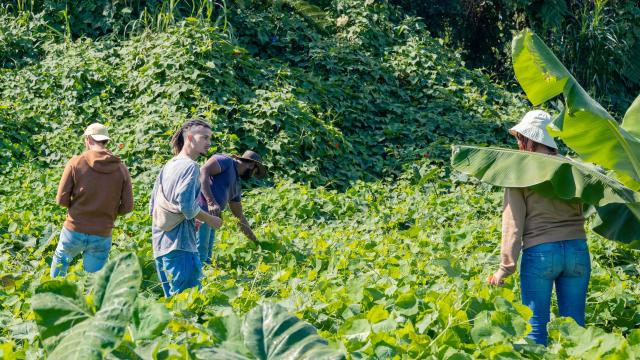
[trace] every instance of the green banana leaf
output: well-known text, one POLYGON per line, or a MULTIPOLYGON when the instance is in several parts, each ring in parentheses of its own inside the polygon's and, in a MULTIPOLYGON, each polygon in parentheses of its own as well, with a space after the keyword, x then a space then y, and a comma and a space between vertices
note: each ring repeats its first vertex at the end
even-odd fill
POLYGON ((630 133, 637 138, 640 138, 640 95, 634 101, 627 111, 623 119, 622 126, 625 129, 630 133))
MULTIPOLYGON (((195 353, 199 359, 227 359, 246 360, 252 358, 263 360, 308 359, 316 359, 337 360, 345 358, 344 354, 327 346, 327 341, 317 335, 315 327, 288 313, 284 307, 271 303, 263 303, 252 309, 246 316, 242 324, 241 333, 244 345, 239 349, 237 342, 239 335, 226 334, 227 340, 232 339, 233 346, 228 348, 218 347, 202 348, 195 353), (249 352, 252 357, 248 357, 244 352, 249 352)), ((238 331, 237 326, 231 326, 231 331, 238 331)))
POLYGON ((600 207, 596 207, 590 210, 587 216, 594 212, 594 219, 592 220, 591 227, 593 231, 605 238, 615 240, 627 244, 636 249, 640 248, 640 222, 636 219, 640 218, 640 203, 629 203, 622 206, 619 204, 610 204, 600 207))
POLYGON ((68 282, 57 280, 45 283, 38 288, 32 300, 32 308, 41 336, 53 351, 49 353, 48 359, 72 360, 77 359, 103 359, 105 355, 117 347, 131 318, 142 277, 141 271, 137 257, 132 253, 127 253, 108 263, 95 277, 90 301, 86 301, 78 292, 76 287, 68 282))
POLYGON ((517 34, 512 41, 512 59, 516 78, 532 103, 538 105, 563 93, 565 101, 564 113, 554 121, 550 129, 552 135, 560 138, 584 160, 614 171, 619 180, 628 187, 636 191, 640 190, 640 122, 638 118, 639 106, 637 98, 622 126, 597 102, 591 98, 570 73, 538 36, 527 29, 517 34))
POLYGON ((636 246, 635 241, 640 240, 640 216, 640 195, 599 171, 594 166, 559 156, 499 148, 488 148, 454 145, 452 149, 451 165, 454 169, 477 178, 490 184, 503 187, 527 187, 545 196, 572 201, 577 201, 594 206, 596 217, 592 229, 603 237, 636 246))

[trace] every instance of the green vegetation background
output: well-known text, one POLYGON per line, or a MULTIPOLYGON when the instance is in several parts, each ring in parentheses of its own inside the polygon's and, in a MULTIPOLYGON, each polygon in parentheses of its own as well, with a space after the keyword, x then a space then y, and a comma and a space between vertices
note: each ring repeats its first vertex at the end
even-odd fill
MULTIPOLYGON (((574 73, 614 112, 625 109, 640 89, 633 54, 640 46, 640 10, 630 2, 597 2, 580 9, 571 1, 557 1, 557 18, 538 10, 540 1, 495 1, 482 12, 465 1, 437 2, 437 6, 422 8, 414 2, 361 0, 192 2, 180 1, 17 1, 0 8, 0 277, 0 343, 21 357, 38 358, 44 353, 28 302, 37 286, 48 279, 48 266, 65 213, 53 201, 65 160, 82 150, 81 129, 96 120, 111 127, 114 153, 122 157, 134 176, 136 211, 117 221, 113 253, 135 250, 143 269, 143 297, 153 303, 160 296, 151 253, 147 199, 160 166, 171 156, 168 141, 174 129, 191 116, 200 116, 214 126, 213 151, 236 153, 250 147, 263 154, 272 172, 269 181, 251 184, 244 206, 263 244, 255 247, 242 237, 229 217, 217 240, 215 265, 205 268, 204 289, 166 302, 173 318, 161 337, 144 341, 126 340, 112 356, 129 357, 152 348, 160 357, 180 356, 224 340, 216 328, 229 309, 242 314, 266 297, 279 300, 353 358, 434 357, 542 356, 539 347, 512 347, 524 335, 527 310, 519 306, 517 278, 512 278, 504 289, 487 289, 483 282, 498 262, 500 192, 450 173, 446 165, 451 143, 511 146, 506 129, 530 108, 513 82, 508 58, 509 30, 528 25, 544 35, 574 73), (488 32, 472 26, 495 24, 488 32)), ((569 323, 557 322, 550 353, 559 356, 593 354, 629 354, 640 343, 639 288, 638 254, 589 234, 594 263, 587 322, 604 330, 589 329, 589 336, 578 336, 569 323)), ((82 283, 86 276, 77 265, 69 280, 82 283)))

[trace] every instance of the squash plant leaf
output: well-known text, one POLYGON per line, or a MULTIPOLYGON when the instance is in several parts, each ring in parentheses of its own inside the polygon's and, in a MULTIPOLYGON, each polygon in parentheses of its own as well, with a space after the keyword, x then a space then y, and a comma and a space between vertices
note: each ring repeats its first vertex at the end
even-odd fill
POLYGON ((141 282, 141 271, 137 257, 132 253, 126 253, 109 263, 96 275, 89 300, 83 299, 68 284, 54 280, 58 284, 45 283, 34 296, 32 306, 42 338, 59 337, 60 341, 49 355, 48 359, 101 359, 118 345, 131 318, 135 302, 141 282))
POLYGON ((636 191, 640 189, 640 140, 637 136, 640 132, 638 116, 638 99, 632 106, 622 126, 597 102, 591 98, 542 40, 527 28, 516 35, 512 43, 512 57, 516 79, 534 105, 538 105, 562 93, 566 102, 563 116, 552 124, 552 134, 560 138, 584 160, 614 171, 619 180, 628 187, 636 191))
POLYGON ((640 239, 640 232, 634 230, 640 228, 640 195, 599 171, 594 166, 564 157, 500 148, 487 148, 468 146, 452 146, 452 167, 456 170, 475 177, 490 184, 503 187, 528 187, 545 196, 571 201, 578 201, 593 206, 598 216, 593 225, 593 230, 601 236, 628 244, 640 239))

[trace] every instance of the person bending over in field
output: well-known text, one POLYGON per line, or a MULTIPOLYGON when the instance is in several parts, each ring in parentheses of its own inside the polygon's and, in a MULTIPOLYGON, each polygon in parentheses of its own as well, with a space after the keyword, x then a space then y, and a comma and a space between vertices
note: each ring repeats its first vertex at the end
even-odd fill
POLYGON ((200 286, 201 265, 196 244, 195 218, 214 228, 219 228, 222 224, 221 219, 201 210, 197 202, 200 191, 199 167, 195 160, 201 155, 205 155, 210 147, 211 130, 208 124, 200 120, 187 121, 173 136, 171 143, 175 155, 162 169, 155 183, 150 199, 150 213, 152 217, 152 245, 157 271, 165 296, 169 297, 193 287, 200 286))
MULTIPOLYGON (((241 179, 248 180, 252 177, 264 178, 266 174, 266 169, 257 153, 247 150, 242 156, 219 154, 214 154, 201 169, 200 180, 202 189, 199 201, 202 208, 207 210, 211 215, 219 216, 228 204, 233 215, 239 219, 240 227, 243 232, 251 241, 258 242, 243 212, 241 201, 241 179)), ((215 230, 206 224, 202 224, 198 232, 198 249, 201 261, 210 265, 215 234, 215 230)))
MULTIPOLYGON (((552 289, 555 284, 560 316, 572 317, 582 327, 585 323, 585 307, 587 290, 591 271, 590 257, 585 235, 583 211, 580 203, 568 202, 544 197, 527 188, 505 188, 502 227, 501 262, 499 269, 488 280, 491 285, 502 285, 503 279, 515 271, 516 265, 521 249, 523 254, 520 269, 520 276, 523 304, 528 306, 534 312, 530 322, 532 330, 528 336, 537 343, 547 346, 547 324, 550 318, 550 304, 552 289)), ((557 156, 557 145, 545 128, 551 121, 550 115, 543 111, 538 110, 527 113, 519 124, 510 129, 510 133, 516 136, 519 149, 557 156)))
POLYGON ((57 203, 68 208, 67 214, 52 261, 50 272, 51 277, 66 275, 69 264, 76 255, 82 253, 84 270, 88 272, 96 272, 106 264, 111 246, 112 230, 117 216, 133 211, 133 199, 131 179, 128 170, 118 157, 114 155, 106 148, 109 138, 107 129, 103 124, 95 123, 86 128, 84 134, 85 152, 70 159, 65 168, 59 186, 56 199, 57 203))

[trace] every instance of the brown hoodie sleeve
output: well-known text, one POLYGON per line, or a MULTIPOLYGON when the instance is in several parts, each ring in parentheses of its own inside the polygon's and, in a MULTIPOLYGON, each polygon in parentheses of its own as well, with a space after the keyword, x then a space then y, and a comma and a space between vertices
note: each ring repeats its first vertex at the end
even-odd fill
POLYGON ((526 211, 526 204, 523 189, 517 188, 505 188, 504 199, 504 204, 502 220, 501 263, 498 271, 505 277, 515 273, 516 266, 522 247, 522 238, 524 230, 526 211))
POLYGON ((122 215, 128 213, 132 211, 134 206, 131 177, 129 173, 127 168, 122 163, 121 167, 124 177, 124 182, 120 201, 120 205, 118 209, 118 214, 122 215))
POLYGON ((74 182, 73 177, 73 168, 77 159, 74 157, 68 161, 66 165, 62 176, 59 185, 56 197, 56 202, 60 205, 67 208, 70 207, 71 201, 71 195, 73 191, 74 182))

